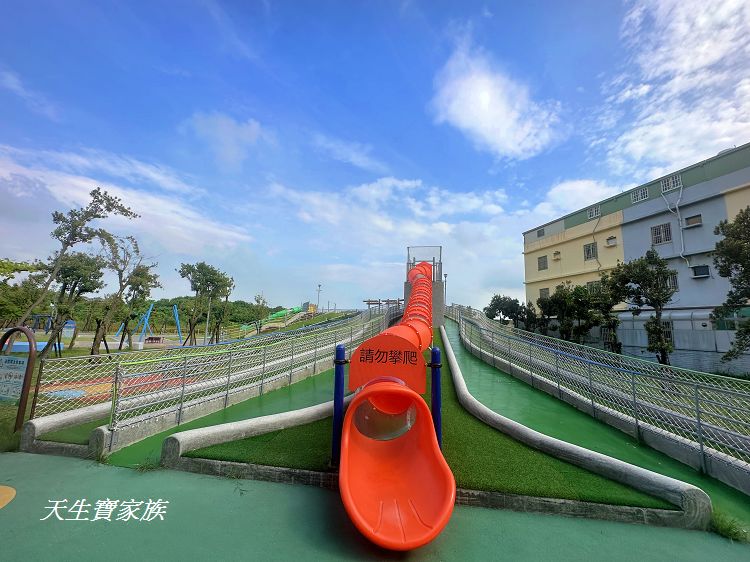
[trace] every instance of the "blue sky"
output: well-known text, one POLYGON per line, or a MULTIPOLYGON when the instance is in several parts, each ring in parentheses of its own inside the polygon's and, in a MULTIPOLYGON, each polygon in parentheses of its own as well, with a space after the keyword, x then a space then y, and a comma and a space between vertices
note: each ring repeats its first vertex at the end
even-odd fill
POLYGON ((494 292, 523 296, 522 231, 750 139, 750 4, 739 0, 524 2, 226 2, 209 0, 174 2, 28 2, 5 6, 0 32, 0 255, 18 259, 40 257, 52 251, 50 211, 84 203, 88 191, 98 184, 121 197, 143 216, 134 222, 106 221, 111 231, 136 234, 148 256, 158 263, 164 286, 157 296, 184 294, 189 287, 174 271, 181 262, 207 261, 235 277, 237 299, 263 292, 272 304, 291 305, 314 298, 318 282, 324 286, 320 301, 351 307, 370 297, 393 297, 402 291, 406 245, 443 245, 449 300, 484 307, 494 292))

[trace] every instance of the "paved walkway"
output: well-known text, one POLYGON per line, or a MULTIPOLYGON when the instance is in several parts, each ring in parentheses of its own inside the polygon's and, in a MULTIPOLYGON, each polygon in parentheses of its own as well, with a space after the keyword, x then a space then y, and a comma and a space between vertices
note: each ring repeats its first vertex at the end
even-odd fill
MULTIPOLYGON (((361 537, 349 521, 336 493, 310 487, 227 479, 163 470, 143 472, 76 459, 20 453, 0 453, 0 484, 16 488, 17 496, 0 511, 0 551, 4 560, 180 560, 360 560, 364 559, 429 560, 584 560, 631 561, 637 555, 639 562, 672 560, 689 561, 720 560, 724 562, 749 560, 750 548, 707 533, 457 506, 450 524, 436 541, 405 556, 378 549, 361 537), (117 522, 118 509, 110 521, 39 521, 49 514, 48 500, 68 499, 68 505, 84 497, 90 504, 99 499, 141 500, 162 499, 169 501, 164 520, 117 522)), ((63 511, 62 517, 74 516, 63 511)))
POLYGON ((701 474, 687 466, 637 441, 624 433, 601 422, 565 403, 483 362, 468 352, 460 342, 457 323, 447 319, 445 329, 470 392, 487 407, 507 417, 543 433, 695 485, 701 488, 709 494, 715 507, 738 520, 746 529, 750 529, 750 498, 715 479, 701 474))

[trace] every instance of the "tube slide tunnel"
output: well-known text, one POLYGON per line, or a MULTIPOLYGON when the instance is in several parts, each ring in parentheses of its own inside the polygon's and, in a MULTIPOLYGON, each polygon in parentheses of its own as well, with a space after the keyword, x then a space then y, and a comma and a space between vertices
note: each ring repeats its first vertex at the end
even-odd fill
POLYGON ((339 480, 340 493, 347 513, 359 531, 375 544, 394 550, 410 550, 428 543, 438 535, 449 521, 455 501, 455 479, 441 452, 429 408, 420 395, 426 391, 426 365, 423 354, 432 341, 432 265, 423 261, 409 271, 407 278, 412 285, 412 291, 400 323, 363 342, 352 354, 349 375, 349 390, 359 389, 349 406, 343 423, 339 480))

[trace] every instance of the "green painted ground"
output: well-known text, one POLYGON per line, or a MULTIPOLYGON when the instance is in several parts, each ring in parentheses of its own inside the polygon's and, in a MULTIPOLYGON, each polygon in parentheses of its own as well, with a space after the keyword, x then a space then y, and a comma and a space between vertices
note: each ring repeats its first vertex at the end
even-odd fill
POLYGON ((736 519, 746 530, 750 528, 750 498, 712 478, 704 476, 687 466, 645 445, 639 443, 627 435, 579 411, 564 402, 535 389, 523 382, 481 361, 466 351, 460 342, 457 324, 450 320, 446 320, 447 334, 470 391, 477 399, 496 412, 543 433, 698 486, 710 495, 715 510, 736 519))
POLYGON ((311 487, 235 480, 164 470, 143 473, 77 459, 19 453, 0 454, 0 484, 16 487, 17 497, 0 511, 0 537, 3 560, 59 560, 63 561, 204 560, 456 560, 571 561, 604 560, 610 562, 631 561, 636 555, 640 562, 675 560, 683 562, 714 560, 729 562, 748 560, 750 549, 709 533, 457 506, 447 527, 434 542, 406 555, 381 550, 364 539, 352 526, 336 493, 311 487), (170 502, 163 521, 39 521, 48 515, 48 500, 85 499, 92 504, 98 499, 163 499, 170 502))
MULTIPOLYGON (((488 426, 464 410, 458 401, 451 379, 450 370, 446 365, 442 373, 443 399, 443 450, 459 487, 516 494, 570 499, 612 504, 670 508, 668 503, 539 452, 524 445, 488 426)), ((332 420, 328 419, 259 436, 209 447, 191 452, 188 456, 326 471, 329 460, 332 420)), ((435 338, 436 345, 443 347, 437 332, 435 338)), ((425 395, 429 403, 430 388, 425 395)))

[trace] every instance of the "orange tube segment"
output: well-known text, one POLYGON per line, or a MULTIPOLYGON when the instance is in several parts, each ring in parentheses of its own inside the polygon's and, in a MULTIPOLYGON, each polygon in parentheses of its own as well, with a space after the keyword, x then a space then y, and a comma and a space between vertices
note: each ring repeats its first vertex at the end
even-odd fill
POLYGON ((385 548, 396 550, 409 550, 422 546, 435 538, 447 524, 453 511, 456 490, 454 477, 439 448, 429 409, 423 399, 411 389, 393 382, 376 382, 363 388, 350 403, 343 424, 339 484, 342 500, 349 516, 359 531, 371 541, 385 548))

